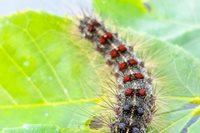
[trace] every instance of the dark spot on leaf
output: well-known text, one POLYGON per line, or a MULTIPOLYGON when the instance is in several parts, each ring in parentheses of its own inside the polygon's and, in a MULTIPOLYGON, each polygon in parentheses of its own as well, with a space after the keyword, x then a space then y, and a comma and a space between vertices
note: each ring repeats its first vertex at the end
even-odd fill
POLYGON ((149 3, 145 2, 143 2, 144 7, 148 10, 146 11, 149 11, 150 12, 152 8, 151 7, 149 3))
POLYGON ((91 129, 97 129, 95 130, 102 128, 103 127, 103 123, 102 118, 100 118, 96 116, 94 117, 93 118, 90 123, 89 126, 91 129))

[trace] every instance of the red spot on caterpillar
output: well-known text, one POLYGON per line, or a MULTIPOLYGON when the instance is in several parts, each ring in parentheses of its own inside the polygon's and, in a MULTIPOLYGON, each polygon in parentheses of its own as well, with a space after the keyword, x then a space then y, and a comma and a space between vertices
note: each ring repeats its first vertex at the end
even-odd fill
POLYGON ((125 62, 123 63, 118 64, 118 67, 120 71, 124 70, 127 66, 127 64, 125 62))
POLYGON ((95 30, 94 26, 90 24, 88 24, 88 29, 87 27, 88 32, 94 32, 95 30))
POLYGON ((123 52, 125 52, 127 50, 125 46, 122 44, 121 43, 118 47, 118 51, 123 52))
POLYGON ((141 96, 146 96, 146 92, 145 89, 139 89, 138 91, 138 95, 141 96))
POLYGON ((113 35, 112 37, 112 33, 108 32, 105 33, 105 34, 100 37, 99 42, 101 44, 106 44, 107 43, 107 39, 112 39, 113 35))
POLYGON ((91 25, 96 27, 100 26, 100 23, 95 20, 92 20, 91 25))
POLYGON ((100 38, 98 41, 100 44, 106 44, 106 40, 103 36, 101 37, 100 38))
POLYGON ((126 97, 127 96, 131 96, 133 93, 134 92, 133 89, 127 89, 125 92, 126 97))
POLYGON ((137 61, 135 59, 131 59, 129 60, 128 61, 129 65, 133 66, 131 65, 137 65, 137 61))
POLYGON ((118 54, 117 50, 114 49, 110 51, 110 54, 112 58, 116 58, 118 55, 118 54))
POLYGON ((131 81, 131 76, 130 75, 126 75, 125 77, 124 75, 123 81, 124 83, 130 81, 131 81))
POLYGON ((112 39, 113 35, 111 34, 113 33, 107 32, 102 36, 106 39, 112 39))
POLYGON ((145 77, 140 73, 135 73, 134 76, 136 79, 143 79, 145 77))
POLYGON ((88 23, 87 29, 89 32, 93 32, 97 30, 95 28, 99 26, 100 26, 100 22, 99 24, 96 20, 92 20, 92 21, 89 25, 88 23))

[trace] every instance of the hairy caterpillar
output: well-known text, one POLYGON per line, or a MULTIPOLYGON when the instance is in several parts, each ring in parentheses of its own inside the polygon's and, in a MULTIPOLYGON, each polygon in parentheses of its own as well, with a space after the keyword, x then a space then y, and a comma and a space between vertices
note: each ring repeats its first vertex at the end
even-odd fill
MULTIPOLYGON (((67 108, 64 108, 62 113, 60 113, 61 110, 57 108, 58 111, 50 111, 45 109, 45 118, 49 118, 44 121, 45 124, 55 122, 55 124, 62 128, 62 131, 71 133, 72 132, 84 132, 86 128, 86 132, 103 132, 101 129, 105 130, 105 132, 109 132, 111 128, 118 132, 121 117, 119 114, 123 104, 122 103, 119 94, 125 95, 121 88, 120 90, 118 81, 112 80, 115 86, 113 87, 109 82, 107 87, 105 84, 98 83, 100 80, 109 81, 109 77, 116 78, 109 73, 107 77, 99 70, 103 69, 105 73, 111 71, 105 63, 101 63, 103 58, 95 58, 101 54, 99 54, 91 48, 93 41, 89 44, 90 39, 81 38, 80 42, 80 35, 75 35, 79 39, 71 37, 71 31, 76 34, 81 32, 74 31, 69 24, 70 20, 66 19, 63 23, 63 18, 56 22, 49 19, 49 15, 40 14, 40 17, 35 20, 41 20, 45 19, 45 21, 36 21, 34 26, 32 26, 32 20, 36 17, 29 13, 21 17, 23 24, 28 18, 31 22, 27 29, 32 30, 38 29, 39 31, 38 35, 42 35, 40 40, 49 46, 53 46, 51 56, 47 55, 53 61, 56 56, 60 63, 65 64, 60 67, 55 66, 60 74, 59 76, 68 77, 68 79, 64 78, 63 82, 67 90, 70 94, 70 100, 64 98, 62 104, 72 103, 74 107, 66 104, 67 108), (111 103, 111 108, 104 108, 99 113, 94 107, 101 102, 102 97, 105 98, 105 101, 111 103), (99 120, 101 118, 110 125, 100 125, 95 127, 95 120, 99 120), (58 23, 59 31, 59 37, 54 39, 58 34, 54 32, 47 32, 51 29, 55 30, 57 26, 53 26, 58 23), (57 56, 55 48, 58 48, 65 53, 64 56, 57 56), (47 23, 51 25, 50 28, 44 29, 45 32, 45 37, 40 30, 46 27, 47 23), (100 113, 111 118, 110 122, 100 116, 100 113), (85 112, 95 112, 93 117, 88 116, 85 112), (82 103, 91 102, 95 105, 91 107, 82 103), (84 114, 80 116, 76 116, 78 115, 84 107, 84 114), (101 93, 101 97, 90 93, 101 93), (105 87, 106 94, 102 91, 101 87, 105 87), (110 99, 110 97, 114 97, 116 94, 118 99, 110 99), (84 68, 84 75, 82 72, 79 68, 84 68), (71 75, 71 73, 76 73, 82 75, 71 75), (51 42, 46 41, 46 35, 51 42), (81 103, 81 106, 78 106, 74 103, 81 103), (114 114, 105 114, 109 111, 114 114), (74 82, 73 86, 68 82, 74 82), (80 87, 75 85, 81 83, 80 87), (103 65, 99 67, 99 62, 103 65), (95 79, 98 75, 100 79, 95 79), (71 67, 73 69, 65 70, 71 67), (104 66, 108 68, 109 69, 104 69, 104 66), (69 35, 66 31, 70 31, 69 35), (108 110, 112 108, 114 111, 108 110), (93 88, 93 91, 88 90, 93 88), (70 128, 69 130, 63 128, 70 128), (87 59, 85 60, 85 55, 87 59)), ((146 132, 171 132, 196 132, 191 130, 194 126, 198 127, 198 123, 199 114, 197 113, 199 108, 197 100, 192 100, 198 96, 199 96, 199 85, 195 82, 199 81, 198 76, 199 72, 198 65, 183 51, 166 42, 160 42, 155 38, 150 42, 151 37, 145 35, 144 38, 140 36, 136 28, 138 26, 134 26, 133 33, 126 30, 108 28, 118 33, 123 41, 120 42, 127 42, 134 46, 134 52, 137 53, 137 58, 141 59, 145 62, 145 68, 150 72, 153 79, 153 85, 160 84, 158 88, 164 93, 159 97, 156 93, 152 94, 156 97, 156 108, 158 108, 159 98, 166 101, 165 105, 161 111, 160 107, 153 116, 153 120, 147 124, 146 132), (158 117, 164 117, 158 121, 154 121, 158 117), (148 68, 152 63, 154 68, 148 68), (158 82, 157 81, 156 77, 159 77, 158 82)), ((117 77, 118 70, 123 71, 126 67, 130 68, 129 62, 122 62, 121 65, 114 65, 108 61, 107 63, 114 69, 113 72, 117 77)), ((40 115, 34 115, 34 122, 44 122, 40 115)), ((132 132, 134 126, 125 124, 125 128, 126 132, 132 132)), ((45 73, 43 77, 50 77, 51 81, 47 80, 49 84, 54 81, 51 75, 45 73)), ((19 52, 20 54, 24 43, 20 43, 16 48, 19 48, 19 52)), ((60 90, 58 87, 51 89, 47 86, 48 94, 52 90, 60 90)), ((7 127, 6 116, 2 115, 2 119, 7 127)), ((20 123, 27 123, 28 118, 21 117, 23 121, 20 123)), ((117 53, 124 54, 123 52, 119 51, 118 44, 116 47, 117 53)), ((117 17, 116 21, 124 20, 128 22, 128 19, 118 19, 117 17)), ((103 32, 99 34, 99 38, 107 32, 103 32)), ((107 14, 107 10, 103 10, 102 14, 107 14)), ((110 1, 108 2, 110 6, 115 4, 110 1)), ((48 47, 42 48, 46 53, 48 47)), ((107 37, 103 37, 103 41, 107 41, 107 37)), ((21 111, 17 111, 24 115, 29 113, 24 113, 21 111)), ((50 98, 56 96, 53 92, 50 98)), ((103 20, 107 21, 107 19, 102 15, 103 20)), ((135 126, 135 133, 137 129, 140 126, 135 126)), ((109 17, 113 19, 109 22, 115 21, 115 18, 109 17)), ((15 47, 17 42, 12 41, 15 47)), ((95 47, 100 51, 106 51, 99 49, 101 48, 95 47)), ((11 30, 10 34, 12 38, 13 33, 11 30)), ((132 96, 137 95, 137 90, 132 96)), ((152 28, 156 28, 150 24, 148 24, 152 28)), ((152 87, 154 91, 159 89, 152 87)), ((63 95, 57 95, 59 99, 63 95)), ((116 14, 113 9, 111 13, 116 14)), ((125 16, 131 18, 127 13, 125 16)), ((28 77, 30 82, 33 79, 28 77)), ((14 116, 21 116, 14 113, 14 116)), ((44 45, 37 44, 39 47, 44 45)), ((41 73, 38 73, 40 78, 41 77, 41 73)), ((11 51, 5 47, 11 54, 11 51)), ((145 22, 150 23, 146 19, 145 22)), ((112 36, 116 36, 112 32, 112 36)), ((125 47, 130 51, 129 47, 125 47)), ((24 29, 24 24, 21 28, 24 29)), ((4 30, 7 34, 7 29, 4 30)), ((40 81, 44 82, 43 78, 40 81)), ((55 108, 53 103, 53 110, 55 108)), ((38 56, 35 57, 39 60, 38 56)), ((125 132, 123 129, 121 132, 125 132)), ((164 34, 166 33, 161 30, 164 34)))
POLYGON ((118 40, 117 34, 114 34, 107 30, 104 25, 95 18, 90 17, 86 16, 80 20, 79 29, 85 38, 93 43, 95 48, 105 59, 107 63, 112 69, 117 81, 117 86, 118 93, 116 97, 117 104, 114 110, 115 114, 114 118, 109 125, 111 133, 145 133, 149 123, 151 122, 152 116, 155 110, 155 99, 152 88, 151 79, 148 74, 146 69, 144 67, 144 63, 138 58, 134 52, 132 52, 132 48, 125 45, 119 38, 118 40))

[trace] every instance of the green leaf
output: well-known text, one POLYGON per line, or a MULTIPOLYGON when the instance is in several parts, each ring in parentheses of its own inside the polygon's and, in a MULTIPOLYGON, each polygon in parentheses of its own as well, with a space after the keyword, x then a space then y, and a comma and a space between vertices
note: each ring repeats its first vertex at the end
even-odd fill
POLYGON ((68 33, 73 30, 72 21, 66 18, 61 18, 44 13, 26 12, 21 12, 9 17, 5 17, 0 20, 0 60, 1 64, 0 69, 0 119, 0 129, 12 127, 18 127, 24 124, 49 124, 57 126, 61 128, 84 128, 84 125, 91 115, 93 110, 99 101, 98 95, 100 94, 100 80, 98 80, 98 75, 95 75, 96 71, 94 64, 88 62, 92 60, 90 56, 84 56, 88 53, 92 51, 89 44, 87 49, 83 49, 79 46, 86 46, 87 43, 68 33))
POLYGON ((192 29, 188 31, 187 31, 180 36, 172 40, 172 42, 177 44, 182 47, 186 50, 188 51, 197 57, 200 57, 200 51, 199 53, 200 43, 199 45, 200 40, 199 35, 200 37, 200 28, 194 28, 196 29, 192 29))
POLYGON ((4 129, 3 132, 4 133, 60 133, 60 132, 55 126, 47 125, 23 125, 23 127, 13 128, 4 129))
POLYGON ((104 20, 108 19, 114 21, 114 23, 120 26, 129 27, 133 28, 136 31, 144 32, 155 36, 163 40, 169 41, 174 44, 181 46, 195 56, 200 58, 199 51, 200 45, 197 41, 199 38, 198 33, 196 36, 197 31, 200 27, 200 14, 199 16, 200 8, 200 0, 189 0, 191 1, 185 0, 151 0, 147 2, 143 2, 140 0, 131 1, 133 0, 120 0, 122 1, 114 0, 108 0, 110 1, 102 0, 93 0, 94 6, 96 11, 101 14, 101 16, 104 20), (184 43, 185 37, 187 33, 187 41, 184 43), (181 42, 180 39, 184 39, 181 42), (122 14, 124 15, 119 15, 119 13, 122 14))
POLYGON ((3 133, 97 133, 97 131, 95 132, 89 129, 81 129, 83 130, 77 129, 68 129, 66 128, 60 129, 56 127, 51 125, 47 125, 43 124, 44 125, 35 124, 29 125, 31 124, 25 124, 21 127, 9 128, 4 128, 2 132, 3 133))
POLYGON ((187 130, 190 132, 195 132, 199 130, 199 128, 200 120, 199 120, 187 130))

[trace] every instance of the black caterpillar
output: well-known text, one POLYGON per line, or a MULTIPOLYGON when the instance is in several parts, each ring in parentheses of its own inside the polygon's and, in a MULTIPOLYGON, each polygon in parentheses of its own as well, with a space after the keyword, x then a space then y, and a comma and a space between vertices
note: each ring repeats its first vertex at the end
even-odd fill
POLYGON ((131 47, 128 47, 122 42, 118 39, 117 35, 110 32, 106 29, 104 25, 97 20, 98 19, 88 17, 84 17, 84 18, 80 20, 79 29, 83 36, 94 44, 95 49, 101 53, 105 59, 107 63, 112 69, 117 81, 118 85, 119 93, 117 97, 117 101, 118 105, 117 110, 114 109, 116 116, 114 116, 115 120, 109 125, 111 133, 146 133, 147 131, 148 123, 150 123, 152 119, 152 116, 155 110, 155 98, 152 89, 151 79, 149 77, 145 68, 144 67, 144 63, 137 58, 131 47))

